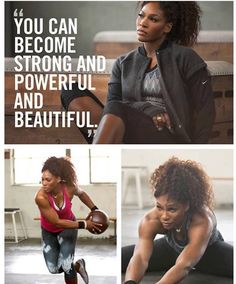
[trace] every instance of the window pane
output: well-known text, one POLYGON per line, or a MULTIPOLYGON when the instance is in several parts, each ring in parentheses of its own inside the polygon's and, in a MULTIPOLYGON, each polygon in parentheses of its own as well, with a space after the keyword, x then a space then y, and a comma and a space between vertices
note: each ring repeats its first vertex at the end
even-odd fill
POLYGON ((117 176, 119 168, 119 152, 117 151, 112 148, 106 149, 108 148, 99 148, 97 149, 91 149, 91 182, 94 183, 104 182, 105 183, 113 183, 117 182, 117 176))
MULTIPOLYGON (((87 185, 91 183, 117 183, 117 174, 119 171, 119 157, 120 159, 119 151, 113 149, 100 148, 94 149, 90 149, 83 147, 73 148, 70 150, 71 156, 71 161, 74 165, 78 179, 79 185, 87 185)), ((43 164, 47 158, 52 157, 50 156, 62 157, 66 155, 66 149, 48 146, 46 150, 44 147, 21 147, 14 150, 13 163, 13 184, 38 184, 41 179, 41 171, 43 164)))
POLYGON ((48 157, 55 156, 60 157, 65 155, 65 149, 54 149, 56 148, 50 149, 51 148, 45 149, 44 147, 40 148, 30 148, 22 147, 14 150, 13 164, 14 162, 13 183, 16 184, 39 184, 41 179, 41 171, 43 164, 48 157))
POLYGON ((74 147, 71 151, 71 161, 75 167, 79 185, 87 185, 90 183, 89 178, 89 151, 88 149, 80 148, 80 150, 75 150, 74 147))

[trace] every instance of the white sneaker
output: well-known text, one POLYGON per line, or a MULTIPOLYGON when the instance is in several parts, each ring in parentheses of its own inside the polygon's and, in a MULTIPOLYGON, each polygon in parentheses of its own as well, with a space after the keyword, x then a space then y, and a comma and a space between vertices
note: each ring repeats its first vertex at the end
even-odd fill
POLYGON ((85 260, 84 259, 80 259, 76 261, 75 264, 75 269, 77 273, 79 273, 85 284, 88 284, 89 282, 88 274, 87 273, 85 264, 85 260), (78 268, 77 269, 77 264, 80 267, 78 268))

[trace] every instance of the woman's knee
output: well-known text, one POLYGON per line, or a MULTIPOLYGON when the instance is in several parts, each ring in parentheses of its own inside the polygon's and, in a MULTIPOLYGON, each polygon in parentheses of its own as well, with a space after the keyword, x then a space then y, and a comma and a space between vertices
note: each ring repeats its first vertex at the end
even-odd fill
POLYGON ((125 106, 124 102, 120 101, 112 101, 108 102, 105 106, 104 110, 104 114, 111 113, 118 115, 122 114, 125 106))
MULTIPOLYGON (((69 105, 74 101, 77 99, 83 98, 85 99, 81 101, 82 105, 84 100, 86 101, 86 98, 88 98, 100 105, 102 107, 103 107, 102 103, 98 100, 96 96, 90 91, 88 89, 82 90, 79 89, 77 83, 73 83, 71 87, 70 87, 67 83, 66 88, 62 88, 61 95, 61 102, 64 108, 64 109, 69 110, 69 105)), ((77 109, 79 105, 79 104, 77 102, 76 107, 77 109)))
POLYGON ((66 278, 73 279, 75 279, 77 277, 77 273, 74 267, 73 263, 67 264, 69 263, 64 263, 62 267, 63 270, 66 278))
POLYGON ((63 86, 61 93, 61 101, 62 105, 66 111, 67 109, 68 111, 69 105, 71 102, 73 100, 78 97, 79 97, 79 95, 76 91, 76 87, 75 84, 76 83, 72 84, 72 89, 70 89, 68 84, 67 83, 65 89, 63 86))
POLYGON ((62 272, 62 271, 59 270, 58 266, 48 261, 46 263, 48 270, 51 274, 58 274, 62 272))
POLYGON ((74 269, 73 260, 74 256, 73 254, 69 254, 67 257, 63 256, 60 257, 58 262, 58 266, 61 267, 62 267, 62 269, 65 273, 70 274, 74 269))
POLYGON ((131 258, 132 258, 134 250, 135 245, 131 245, 131 246, 122 247, 122 273, 125 273, 131 258))

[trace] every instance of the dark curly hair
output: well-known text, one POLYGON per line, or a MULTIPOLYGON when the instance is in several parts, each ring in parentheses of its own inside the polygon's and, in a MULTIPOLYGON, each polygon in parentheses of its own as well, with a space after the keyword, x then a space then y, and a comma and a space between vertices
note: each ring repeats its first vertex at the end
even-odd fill
MULTIPOLYGON (((201 23, 200 19, 202 12, 199 6, 196 1, 161 1, 157 3, 159 3, 161 9, 164 13, 167 22, 171 22, 173 25, 171 31, 168 33, 167 38, 172 41, 179 44, 186 46, 192 46, 196 41, 201 27, 201 23)), ((155 1, 139 1, 139 8, 143 8, 147 4, 151 2, 157 2, 155 1)))
POLYGON ((53 175, 57 177, 60 177, 63 183, 65 183, 69 186, 76 186, 77 182, 77 178, 75 170, 73 165, 70 161, 68 157, 62 157, 58 158, 54 156, 49 158, 44 162, 41 172, 43 172, 47 170, 53 175))
POLYGON ((169 197, 181 203, 185 204, 188 202, 190 206, 190 211, 195 212, 200 212, 204 206, 212 208, 213 196, 213 192, 207 175, 199 164, 193 161, 187 160, 180 160, 176 157, 172 157, 162 165, 157 168, 152 175, 150 181, 154 189, 154 196, 157 198, 162 195, 168 194, 169 197))

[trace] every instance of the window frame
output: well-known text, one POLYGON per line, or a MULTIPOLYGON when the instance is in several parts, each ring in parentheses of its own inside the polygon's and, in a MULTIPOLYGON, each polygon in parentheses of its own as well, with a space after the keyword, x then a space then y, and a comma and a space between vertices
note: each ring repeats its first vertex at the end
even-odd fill
MULTIPOLYGON (((16 182, 16 173, 15 156, 15 150, 17 149, 13 148, 15 149, 10 149, 10 176, 11 180, 10 181, 12 186, 40 186, 41 182, 35 183, 20 182, 16 182)), ((79 183, 79 185, 83 186, 102 185, 112 185, 117 183, 119 181, 93 181, 92 172, 92 165, 93 159, 92 150, 90 147, 88 150, 87 160, 88 158, 88 169, 89 173, 88 178, 88 182, 86 183, 79 183)), ((64 151, 64 156, 66 156, 72 159, 73 159, 72 154, 72 149, 65 148, 64 151)), ((73 163, 77 170, 76 165, 74 160, 73 163)), ((78 173, 76 169, 76 173, 78 176, 78 173)), ((31 157, 32 160, 35 157, 31 157)))

